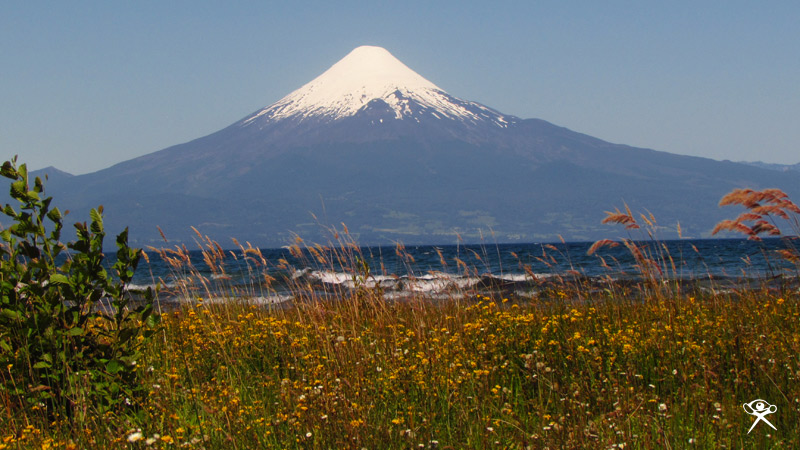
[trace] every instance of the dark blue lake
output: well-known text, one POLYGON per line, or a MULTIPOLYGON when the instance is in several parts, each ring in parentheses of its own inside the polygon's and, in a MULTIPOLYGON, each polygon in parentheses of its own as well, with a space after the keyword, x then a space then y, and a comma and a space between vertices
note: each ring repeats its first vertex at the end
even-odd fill
MULTIPOLYGON (((614 280, 635 282, 642 277, 641 267, 629 249, 622 245, 602 248, 592 255, 587 254, 592 242, 388 247, 317 247, 291 251, 287 248, 258 250, 245 253, 240 249, 218 250, 216 259, 207 260, 199 249, 184 252, 180 264, 169 264, 156 252, 148 251, 149 262, 142 261, 131 288, 136 289, 161 283, 163 299, 179 296, 244 296, 274 302, 287 300, 299 285, 322 291, 352 289, 358 285, 379 286, 389 295, 420 292, 435 295, 449 292, 501 288, 523 294, 552 279, 614 280)), ((776 251, 798 244, 796 240, 772 239, 759 242, 738 239, 711 239, 637 242, 637 247, 655 263, 645 266, 660 278, 690 281, 713 281, 717 286, 781 279, 797 279, 797 267, 780 257, 776 251)))

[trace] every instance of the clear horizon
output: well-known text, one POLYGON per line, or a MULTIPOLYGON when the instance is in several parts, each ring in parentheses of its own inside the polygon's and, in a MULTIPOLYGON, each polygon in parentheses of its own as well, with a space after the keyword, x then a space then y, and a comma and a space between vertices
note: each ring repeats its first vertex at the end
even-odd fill
POLYGON ((6 7, 0 21, 0 46, 4 61, 0 86, 0 144, 7 159, 15 154, 33 170, 51 165, 74 174, 92 172, 126 160, 210 134, 279 99, 313 79, 358 45, 381 45, 410 68, 456 97, 475 101, 520 118, 537 118, 615 143, 723 160, 792 164, 800 162, 797 156, 800 64, 794 47, 800 40, 800 5, 792 2, 732 2, 676 3, 644 6, 624 3, 548 2, 464 6, 458 2, 411 2, 401 5, 310 2, 285 4, 189 2, 115 4, 99 2, 78 2, 66 4, 16 3, 6 7))

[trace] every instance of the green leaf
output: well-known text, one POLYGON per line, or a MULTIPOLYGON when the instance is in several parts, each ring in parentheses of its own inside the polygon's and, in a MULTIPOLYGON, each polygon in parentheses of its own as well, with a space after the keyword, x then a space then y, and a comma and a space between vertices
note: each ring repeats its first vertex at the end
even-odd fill
POLYGON ((2 166, 0 170, 0 175, 1 175, 7 178, 16 179, 17 175, 17 172, 12 165, 11 161, 5 161, 2 166))
POLYGON ((44 361, 39 361, 33 365, 34 370, 35 369, 50 368, 51 366, 52 365, 44 361))
POLYGON ((67 331, 67 335, 72 336, 76 336, 84 333, 84 332, 83 328, 79 327, 76 327, 72 328, 67 331))
POLYGON ((69 284, 69 280, 68 277, 63 274, 57 273, 51 275, 49 279, 50 283, 55 284, 69 284))
POLYGON ((110 360, 106 365, 106 369, 108 373, 115 374, 119 372, 124 369, 124 366, 119 361, 115 360, 110 360))
POLYGON ((151 314, 153 315, 148 315, 148 316, 145 321, 146 325, 151 328, 155 327, 159 324, 160 320, 160 316, 159 315, 151 314))
POLYGON ((116 241, 117 245, 120 249, 120 250, 125 249, 127 249, 128 237, 128 228, 126 227, 121 233, 117 235, 116 241))
POLYGON ((101 205, 98 209, 94 209, 89 212, 89 216, 92 220, 92 224, 88 227, 92 230, 92 233, 100 234, 103 233, 103 208, 101 205))
POLYGON ((0 316, 8 319, 14 321, 19 320, 21 317, 21 313, 17 311, 9 309, 5 309, 0 310, 0 316))
POLYGON ((103 221, 103 216, 96 209, 92 209, 89 213, 89 216, 92 220, 92 222, 98 222, 102 223, 103 221))
POLYGON ((54 222, 58 222, 62 219, 62 215, 59 209, 57 207, 55 208, 54 208, 48 212, 47 217, 54 222))
POLYGON ((125 328, 120 332, 119 337, 119 341, 120 345, 125 343, 138 334, 138 329, 136 328, 125 328))
POLYGON ((19 200, 23 199, 26 195, 27 191, 27 187, 23 180, 19 180, 12 183, 10 193, 12 197, 19 200))

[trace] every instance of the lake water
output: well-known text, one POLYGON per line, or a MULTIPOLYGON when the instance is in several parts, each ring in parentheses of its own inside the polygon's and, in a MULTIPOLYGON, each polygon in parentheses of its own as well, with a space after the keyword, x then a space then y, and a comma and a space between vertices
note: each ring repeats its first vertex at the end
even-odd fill
MULTIPOLYGON (((601 285, 612 281, 634 283, 641 279, 642 273, 631 251, 623 246, 602 248, 589 256, 590 242, 390 247, 321 248, 291 252, 288 248, 262 250, 245 254, 239 249, 220 252, 224 256, 208 265, 200 250, 186 252, 187 259, 177 266, 168 264, 156 252, 148 252, 149 262, 142 261, 130 288, 135 290, 160 283, 162 289, 161 300, 190 296, 217 297, 240 296, 267 303, 277 303, 289 300, 299 287, 333 295, 361 286, 380 286, 388 297, 422 293, 432 296, 486 290, 497 290, 520 295, 533 295, 549 283, 579 280, 588 285, 601 285)), ((793 240, 772 239, 759 242, 737 239, 713 239, 709 240, 681 240, 657 242, 637 242, 638 246, 657 263, 650 268, 658 277, 718 289, 728 288, 770 280, 797 281, 797 267, 779 257, 776 251, 798 243, 793 240)))

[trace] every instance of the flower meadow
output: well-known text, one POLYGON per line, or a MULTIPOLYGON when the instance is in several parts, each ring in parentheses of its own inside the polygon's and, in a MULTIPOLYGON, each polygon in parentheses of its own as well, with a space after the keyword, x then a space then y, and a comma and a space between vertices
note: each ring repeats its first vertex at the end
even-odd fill
MULTIPOLYGON (((41 402, 18 403, 9 391, 0 392, 0 449, 260 449, 459 449, 463 448, 564 449, 800 448, 800 305, 796 282, 748 284, 731 290, 693 289, 671 282, 668 267, 673 263, 670 255, 646 252, 635 240, 622 240, 640 260, 642 275, 638 284, 608 285, 603 290, 566 279, 531 296, 454 289, 449 295, 433 297, 414 292, 402 298, 387 297, 378 285, 368 283, 371 273, 351 241, 328 247, 310 247, 320 263, 335 261, 353 274, 353 287, 323 294, 309 286, 295 285, 292 300, 284 304, 257 304, 240 294, 225 293, 184 290, 182 304, 160 309, 160 320, 152 335, 135 335, 143 344, 128 367, 142 395, 128 397, 120 390, 119 407, 103 408, 78 399, 70 405, 81 414, 56 413, 41 402), (763 398, 778 410, 757 425, 742 405, 763 398)), ((160 251, 181 274, 207 286, 180 248, 160 251)), ((2 384, 25 383, 11 363, 0 370, 2 384)), ((608 217, 632 230, 637 223, 632 214, 618 211, 608 217)), ((211 263, 221 247, 209 241, 204 256, 211 263)), ((242 256, 257 257, 258 250, 242 247, 242 256)), ((796 272, 784 278, 796 281, 796 272)))
POLYGON ((366 294, 336 302, 312 302, 276 309, 242 303, 206 304, 201 297, 181 309, 164 313, 162 332, 135 366, 150 392, 133 410, 83 419, 80 423, 48 418, 32 408, 23 412, 4 409, 1 448, 640 448, 797 448, 799 440, 796 428, 800 403, 800 309, 796 293, 750 291, 722 296, 682 296, 663 301, 629 301, 611 296, 570 302, 571 293, 563 292, 563 299, 525 301, 484 296, 433 302, 415 298, 388 304, 366 294), (753 418, 743 413, 742 404, 756 398, 767 398, 779 408, 769 419, 778 431, 762 426, 747 434, 753 418))

